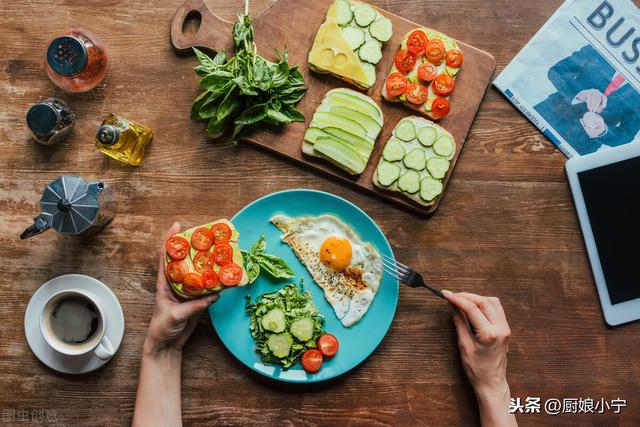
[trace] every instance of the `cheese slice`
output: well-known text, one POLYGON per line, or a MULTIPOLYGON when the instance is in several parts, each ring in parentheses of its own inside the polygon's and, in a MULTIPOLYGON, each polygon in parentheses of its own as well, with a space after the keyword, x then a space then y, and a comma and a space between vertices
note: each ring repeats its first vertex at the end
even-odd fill
POLYGON ((308 60, 311 66, 321 71, 334 73, 339 76, 359 82, 368 82, 368 77, 357 54, 350 48, 337 23, 337 14, 335 2, 329 7, 325 21, 318 30, 312 47, 308 56, 308 60))

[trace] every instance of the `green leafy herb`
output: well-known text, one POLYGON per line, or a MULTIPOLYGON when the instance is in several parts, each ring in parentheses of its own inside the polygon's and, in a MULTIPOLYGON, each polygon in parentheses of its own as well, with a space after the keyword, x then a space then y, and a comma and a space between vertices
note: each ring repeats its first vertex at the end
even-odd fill
POLYGON ((194 100, 190 116, 192 120, 209 120, 207 131, 213 135, 218 135, 233 124, 233 141, 237 143, 248 127, 260 122, 277 125, 306 120, 294 106, 302 99, 307 89, 302 75, 296 67, 289 67, 287 49, 281 54, 276 51, 279 61, 274 63, 257 55, 253 35, 252 19, 248 14, 248 0, 245 0, 245 13, 240 15, 232 30, 234 50, 235 55, 228 59, 224 51, 219 52, 212 58, 194 47, 195 54, 201 65, 194 67, 195 73, 202 77, 199 84, 204 91, 194 100))
POLYGON ((265 271, 274 278, 278 278, 289 279, 295 277, 289 266, 279 257, 265 253, 266 249, 266 241, 264 235, 261 235, 259 239, 253 244, 249 252, 241 250, 244 262, 249 278, 249 283, 252 283, 259 275, 261 271, 265 271))

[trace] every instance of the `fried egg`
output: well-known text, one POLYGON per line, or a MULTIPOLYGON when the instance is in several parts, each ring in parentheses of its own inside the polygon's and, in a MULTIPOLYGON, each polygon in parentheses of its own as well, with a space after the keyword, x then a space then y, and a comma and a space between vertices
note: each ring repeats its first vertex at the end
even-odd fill
POLYGON ((282 240, 290 246, 300 260, 306 267, 316 283, 323 289, 325 297, 334 310, 337 317, 345 327, 350 327, 359 321, 368 310, 378 290, 382 275, 382 269, 376 261, 380 256, 370 243, 366 243, 347 225, 335 216, 327 215, 293 218, 282 215, 272 217, 271 222, 283 232, 282 240))

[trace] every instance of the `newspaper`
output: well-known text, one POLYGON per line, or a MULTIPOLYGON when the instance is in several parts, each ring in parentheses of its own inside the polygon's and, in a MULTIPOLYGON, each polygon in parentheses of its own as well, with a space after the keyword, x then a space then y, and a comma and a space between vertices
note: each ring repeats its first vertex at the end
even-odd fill
POLYGON ((561 6, 494 81, 495 86, 568 157, 578 156, 640 140, 640 8, 630 0, 568 0, 561 6))

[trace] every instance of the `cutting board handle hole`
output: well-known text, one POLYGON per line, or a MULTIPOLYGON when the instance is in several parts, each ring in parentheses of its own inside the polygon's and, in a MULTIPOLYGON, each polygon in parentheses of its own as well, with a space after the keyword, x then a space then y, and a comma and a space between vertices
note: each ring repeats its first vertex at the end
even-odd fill
POLYGON ((182 32, 186 37, 191 38, 195 36, 199 29, 201 25, 202 17, 201 13, 197 10, 192 10, 186 15, 182 25, 182 32))

